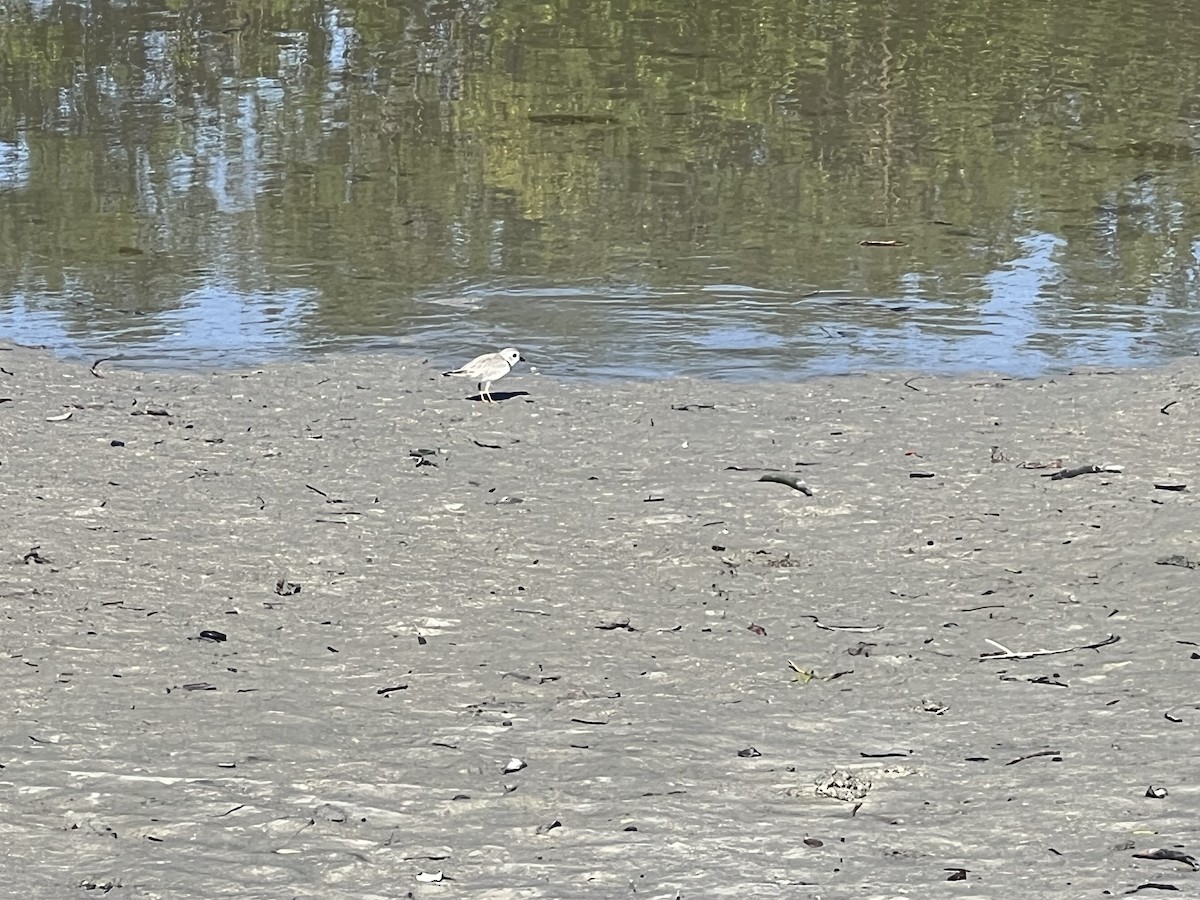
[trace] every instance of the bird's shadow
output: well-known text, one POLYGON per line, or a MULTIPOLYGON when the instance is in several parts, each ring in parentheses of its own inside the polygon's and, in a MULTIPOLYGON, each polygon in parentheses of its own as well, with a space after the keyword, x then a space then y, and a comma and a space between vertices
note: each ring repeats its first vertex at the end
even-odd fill
MULTIPOLYGON (((513 391, 509 392, 493 391, 489 393, 493 401, 497 403, 523 396, 529 396, 529 392, 523 391, 513 391)), ((477 402, 484 402, 481 394, 477 394, 466 399, 477 402)))

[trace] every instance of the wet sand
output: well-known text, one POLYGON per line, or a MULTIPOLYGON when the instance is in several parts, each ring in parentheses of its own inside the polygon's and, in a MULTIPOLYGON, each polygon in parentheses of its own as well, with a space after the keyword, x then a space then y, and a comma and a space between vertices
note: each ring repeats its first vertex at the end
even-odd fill
POLYGON ((1147 371, 1079 373, 1032 380, 867 375, 787 385, 565 382, 521 368, 493 388, 500 404, 472 402, 462 382, 437 377, 447 361, 345 356, 237 373, 145 373, 61 362, 40 351, 0 350, 0 554, 5 727, 0 773, 8 896, 218 897, 1083 898, 1157 882, 1191 890, 1200 876, 1183 863, 1135 858, 1133 852, 1161 847, 1199 850, 1200 569, 1200 520, 1196 505, 1200 363, 1147 371), (1031 658, 989 659, 997 643, 1015 652, 1105 645, 1031 658), (800 475, 814 495, 757 479, 769 470, 800 475), (836 770, 850 800, 822 796, 813 785, 836 770), (1054 480, 1046 476, 1082 464, 1123 469, 1054 480))

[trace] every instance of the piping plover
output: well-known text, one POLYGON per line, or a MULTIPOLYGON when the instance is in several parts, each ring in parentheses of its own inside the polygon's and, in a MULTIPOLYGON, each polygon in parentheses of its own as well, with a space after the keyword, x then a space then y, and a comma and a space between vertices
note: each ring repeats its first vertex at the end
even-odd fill
POLYGON ((514 348, 506 348, 499 351, 481 355, 455 370, 444 372, 442 376, 454 376, 471 378, 477 382, 481 401, 494 402, 489 389, 491 384, 510 372, 515 363, 523 361, 519 351, 514 348))

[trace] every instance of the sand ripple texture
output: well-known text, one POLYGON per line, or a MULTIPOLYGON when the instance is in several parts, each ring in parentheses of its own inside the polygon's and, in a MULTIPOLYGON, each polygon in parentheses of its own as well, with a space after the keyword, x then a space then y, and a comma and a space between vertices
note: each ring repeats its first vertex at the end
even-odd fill
POLYGON ((235 373, 147 373, 70 363, 11 345, 0 351, 0 636, 2 896, 152 898, 1082 898, 1168 883, 1195 897, 1200 879, 1185 863, 1134 857, 1154 847, 1200 850, 1195 811, 1200 800, 1200 576, 1196 495, 1200 400, 1195 362, 1155 371, 1070 373, 1034 380, 859 376, 788 385, 734 385, 700 381, 590 384, 517 373, 492 405, 469 401, 438 378, 438 362, 351 355, 235 373), (769 470, 802 476, 814 496, 758 478, 769 470), (1046 476, 1083 464, 1109 469, 1056 481, 1046 476))

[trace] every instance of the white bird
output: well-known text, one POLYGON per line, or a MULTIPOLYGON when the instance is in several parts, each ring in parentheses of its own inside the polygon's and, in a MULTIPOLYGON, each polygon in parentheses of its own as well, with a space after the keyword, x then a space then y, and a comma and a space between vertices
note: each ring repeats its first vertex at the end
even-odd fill
POLYGON ((514 365, 524 360, 516 348, 506 348, 499 351, 481 355, 455 370, 444 372, 443 376, 467 377, 477 381, 481 401, 494 402, 489 389, 491 384, 510 372, 514 365))

